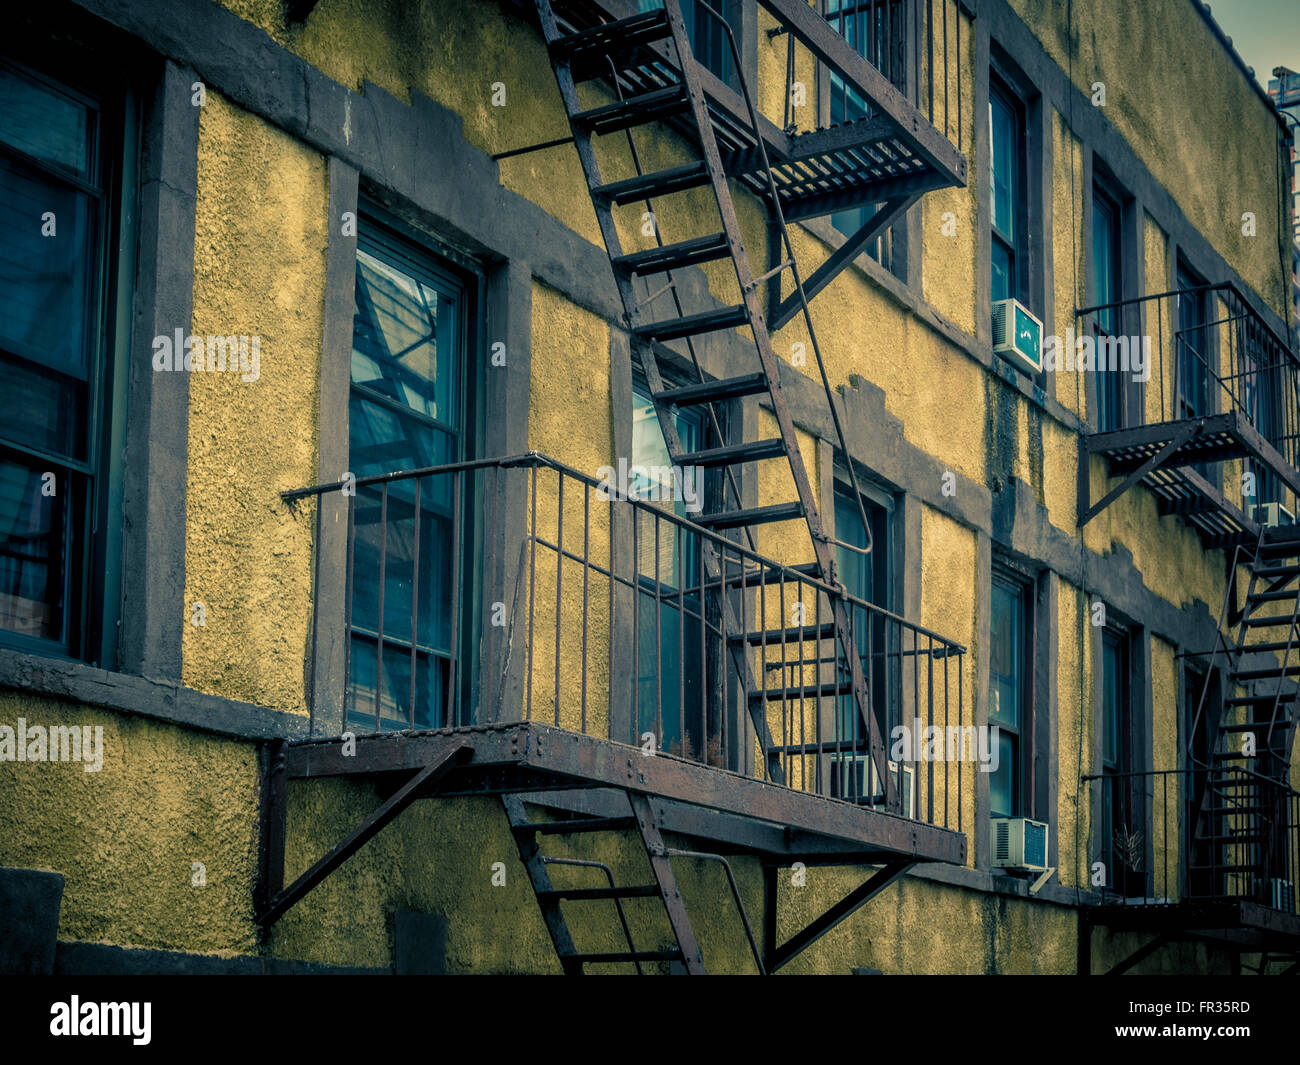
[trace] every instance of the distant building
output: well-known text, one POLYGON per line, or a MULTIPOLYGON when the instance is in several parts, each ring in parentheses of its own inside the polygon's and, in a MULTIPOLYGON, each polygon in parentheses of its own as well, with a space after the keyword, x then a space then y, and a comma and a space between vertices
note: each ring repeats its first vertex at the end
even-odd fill
MULTIPOLYGON (((1291 151, 1291 187, 1293 208, 1292 299, 1292 327, 1300 336, 1300 159, 1293 140, 1291 151)), ((1282 65, 1273 70, 1274 77, 1269 81, 1268 92, 1278 110, 1285 116, 1293 133, 1300 122, 1300 74, 1282 65)))

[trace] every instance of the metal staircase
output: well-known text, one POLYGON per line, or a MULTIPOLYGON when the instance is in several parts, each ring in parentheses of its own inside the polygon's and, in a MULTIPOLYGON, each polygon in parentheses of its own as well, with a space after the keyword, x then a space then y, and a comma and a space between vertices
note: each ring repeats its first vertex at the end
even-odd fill
MULTIPOLYGON (((1199 793, 1189 871, 1196 894, 1248 896, 1266 904, 1278 904, 1269 885, 1285 873, 1293 857, 1279 852, 1289 840, 1286 796, 1297 715, 1297 679, 1300 675, 1300 539, 1289 533, 1262 530, 1252 555, 1240 552, 1233 558, 1249 559, 1250 579, 1237 623, 1235 644, 1227 649, 1226 689, 1203 757, 1193 756, 1194 785, 1199 793)), ((1191 731, 1194 737, 1208 709, 1212 683, 1206 679, 1191 731)))
POLYGON ((631 812, 626 816, 590 817, 534 822, 528 818, 523 799, 517 794, 503 796, 503 805, 522 860, 565 975, 583 975, 586 965, 632 963, 638 976, 645 973, 645 965, 653 963, 677 964, 686 975, 704 975, 704 962, 669 860, 673 857, 707 858, 722 862, 760 974, 766 971, 728 863, 718 856, 670 849, 664 844, 650 800, 642 793, 624 792, 631 812), (543 854, 537 838, 630 831, 637 832, 650 867, 651 882, 634 885, 617 885, 611 867, 600 861, 543 854), (576 947, 563 911, 563 903, 609 903, 613 902, 627 951, 583 952, 576 947), (671 949, 637 950, 624 906, 626 899, 657 898, 664 908, 674 945, 671 949), (604 875, 605 887, 555 888, 548 872, 553 866, 597 870, 604 875))
MULTIPOLYGON (((762 287, 789 270, 817 362, 841 453, 849 454, 815 335, 808 305, 749 89, 740 81, 770 207, 786 258, 766 274, 755 276, 746 250, 711 114, 677 0, 665 0, 662 8, 574 32, 563 29, 550 0, 535 0, 540 23, 622 303, 635 354, 645 374, 672 464, 721 469, 726 483, 719 509, 693 517, 697 524, 713 532, 741 532, 753 547, 755 529, 769 523, 803 521, 814 557, 804 568, 811 577, 835 584, 834 553, 837 543, 825 530, 802 455, 761 298, 762 287), (738 304, 685 313, 673 272, 720 259, 731 261, 741 298, 738 304), (704 335, 743 327, 751 334, 754 369, 724 380, 706 380, 693 341, 704 335), (700 158, 655 172, 644 173, 632 129, 668 120, 689 133, 700 158), (653 208, 681 191, 710 188, 718 217, 718 231, 665 244, 662 234, 672 207, 653 208), (719 404, 750 395, 767 395, 779 433, 772 439, 735 443, 724 438, 719 404), (736 474, 741 467, 783 460, 792 475, 796 499, 754 507, 743 506, 736 474), (677 81, 625 96, 624 86, 637 85, 638 51, 658 42, 672 43, 677 81), (614 207, 642 201, 654 219, 655 248, 626 252, 615 223, 614 207), (623 133, 637 172, 633 176, 608 181, 598 163, 594 138, 623 133), (686 407, 704 408, 712 437, 701 450, 686 451, 676 428, 676 410, 686 407), (697 380, 679 388, 667 384, 661 362, 682 359, 667 343, 685 340, 697 380), (577 85, 598 79, 613 85, 618 99, 600 106, 583 107, 577 85), (657 318, 650 313, 670 295, 672 311, 657 318), (668 278, 647 296, 639 292, 654 277, 668 278)), ((830 596, 829 611, 840 662, 831 681, 797 689, 799 697, 839 698, 852 693, 860 714, 859 725, 889 809, 897 809, 897 786, 887 768, 881 725, 872 711, 861 659, 844 604, 830 596)), ((751 718, 767 761, 769 778, 782 783, 780 753, 771 742, 766 703, 791 698, 790 687, 769 688, 754 677, 751 643, 730 596, 717 597, 734 669, 744 681, 751 718)), ((703 561, 708 583, 719 588, 736 575, 724 573, 716 549, 705 543, 703 561)), ((851 461, 847 463, 868 545, 870 551, 870 529, 851 461)), ((739 53, 729 27, 722 23, 739 71, 739 53)))

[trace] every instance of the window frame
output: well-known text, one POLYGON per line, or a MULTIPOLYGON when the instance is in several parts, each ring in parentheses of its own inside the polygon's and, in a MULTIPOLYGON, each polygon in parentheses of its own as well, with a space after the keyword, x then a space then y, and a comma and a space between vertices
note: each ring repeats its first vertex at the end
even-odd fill
MULTIPOLYGON (((1030 297, 1030 206, 1029 202, 1030 106, 1024 95, 998 67, 991 65, 989 75, 989 197, 986 202, 990 235, 989 267, 991 279, 994 246, 999 244, 1009 250, 1012 264, 1010 291, 1005 298, 1014 298, 1034 311, 1034 302, 1030 297), (997 223, 993 199, 995 184, 993 180, 996 164, 992 132, 993 110, 995 100, 1011 113, 1016 140, 1012 154, 1015 164, 1012 180, 1012 233, 1002 232, 997 223)), ((990 286, 990 300, 996 301, 990 286)))
MULTIPOLYGON (((1015 736, 1017 764, 1013 780, 1016 790, 1010 813, 994 813, 992 790, 990 781, 989 818, 1035 818, 1038 812, 1039 798, 1036 785, 1034 747, 1038 737, 1035 716, 1038 650, 1037 578, 1009 559, 1000 558, 994 561, 990 582, 990 641, 992 640, 993 604, 993 589, 999 585, 1012 590, 1017 598, 1021 614, 1020 635, 1022 690, 1019 694, 1019 727, 1011 734, 1015 736)), ((1008 731, 999 717, 994 717, 991 704, 986 719, 990 727, 996 724, 1001 732, 1008 731)), ((990 661, 990 705, 992 701, 993 670, 990 661)))
MULTIPOLYGON (((481 451, 481 346, 484 333, 485 277, 479 265, 433 237, 409 227, 365 197, 359 204, 356 249, 442 292, 451 287, 458 295, 456 342, 458 355, 456 396, 459 427, 398 402, 352 379, 350 354, 347 387, 349 427, 348 468, 354 467, 351 402, 354 395, 438 432, 455 436, 455 448, 449 462, 464 462, 481 451)), ((452 570, 459 564, 461 572, 460 617, 449 618, 449 625, 464 634, 455 644, 455 652, 442 656, 452 674, 444 691, 443 722, 426 727, 443 727, 473 724, 465 716, 475 708, 470 694, 477 683, 479 618, 472 606, 473 590, 482 580, 476 560, 482 546, 475 529, 483 516, 469 504, 461 506, 461 559, 451 559, 452 570)), ((349 647, 344 692, 350 721, 372 715, 352 715, 355 656, 349 647)), ((385 651, 391 646, 410 649, 410 637, 384 631, 385 651)), ((360 259, 353 261, 353 286, 360 259)))
MULTIPOLYGON (((132 280, 122 268, 130 264, 129 203, 135 188, 127 182, 136 172, 136 160, 126 155, 140 148, 127 126, 136 103, 127 82, 113 82, 104 87, 88 85, 74 58, 41 62, 39 69, 6 51, 0 54, 0 64, 45 90, 91 111, 86 137, 87 171, 84 177, 54 162, 35 157, 15 146, 0 142, 0 158, 9 159, 17 170, 87 196, 92 204, 94 233, 85 249, 86 288, 82 306, 85 325, 81 354, 85 361, 84 405, 80 413, 83 458, 8 439, 0 443, 0 452, 23 464, 59 471, 55 497, 61 504, 59 545, 62 621, 58 639, 0 628, 0 647, 61 659, 116 666, 120 566, 114 554, 120 550, 121 459, 109 443, 121 432, 124 413, 126 354, 121 330, 128 325, 132 280)), ((67 373, 16 349, 6 348, 4 358, 68 377, 67 373)))

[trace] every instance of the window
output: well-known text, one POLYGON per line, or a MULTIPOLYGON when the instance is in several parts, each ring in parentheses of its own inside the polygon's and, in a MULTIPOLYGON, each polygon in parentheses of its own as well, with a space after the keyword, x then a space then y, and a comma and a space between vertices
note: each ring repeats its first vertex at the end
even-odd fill
POLYGON ((1174 390, 1178 403, 1178 419, 1191 419, 1209 413, 1209 392, 1210 364, 1207 295, 1201 286, 1205 283, 1180 261, 1176 276, 1177 300, 1176 371, 1177 379, 1174 390))
POLYGON ((1099 682, 1101 701, 1102 777, 1102 852, 1107 871, 1107 886, 1126 896, 1145 894, 1145 849, 1147 841, 1145 793, 1136 756, 1138 746, 1132 702, 1131 639, 1127 632, 1108 626, 1102 633, 1099 682))
POLYGON ((989 726, 998 726, 998 769, 990 775, 990 810, 993 817, 1028 816, 1031 805, 1029 759, 1031 691, 1030 662, 1030 589, 1027 583, 1009 572, 995 571, 992 582, 990 646, 991 650, 989 726))
MULTIPOLYGON (((903 92, 906 86, 907 11, 903 0, 828 0, 824 15, 833 29, 903 92)), ((831 124, 854 122, 871 116, 866 101, 850 89, 840 76, 831 71, 829 75, 829 120, 831 124)), ((846 235, 852 235, 862 228, 883 205, 878 203, 851 208, 831 214, 831 223, 836 230, 846 235)), ((870 243, 866 253, 887 269, 893 270, 892 231, 886 231, 870 243)))
MULTIPOLYGON (((871 530, 871 551, 866 555, 850 548, 865 548, 868 542, 860 511, 847 476, 838 472, 833 514, 836 540, 852 547, 836 546, 836 571, 849 595, 887 610, 892 606, 889 561, 891 550, 889 512, 886 504, 864 497, 862 501, 871 530)), ((860 608, 854 608, 850 619, 871 695, 872 709, 887 750, 892 729, 901 723, 898 658, 900 635, 896 627, 860 608)), ((838 697, 838 720, 831 738, 852 753, 832 755, 830 781, 832 796, 859 801, 875 800, 882 793, 866 751, 867 731, 854 695, 848 694, 838 697)), ((849 674, 844 669, 840 679, 847 681, 849 674)))
MULTIPOLYGON (((634 619, 637 654, 637 739, 647 731, 655 734, 659 747, 667 752, 721 765, 719 723, 709 720, 706 693, 707 634, 701 619, 701 542, 698 536, 636 508, 633 512, 638 591, 634 619)), ((670 455, 647 386, 638 380, 632 394, 632 493, 661 500, 664 507, 680 517, 688 517, 687 502, 672 488, 670 455)), ((676 416, 676 430, 686 451, 701 449, 705 425, 698 410, 680 410, 676 416)))
POLYGON ((991 297, 994 302, 1011 298, 1027 303, 1028 246, 1026 158, 1027 154, 1027 133, 1026 110, 1023 102, 995 77, 990 77, 989 108, 991 255, 991 297))
MULTIPOLYGON (((714 12, 721 16, 734 30, 737 20, 737 11, 741 0, 707 0, 707 4, 691 0, 680 0, 680 7, 687 32, 696 60, 725 84, 732 85, 735 81, 733 52, 725 31, 714 12)), ((663 7, 662 0, 639 0, 639 10, 643 12, 663 7)))
MULTIPOLYGON (((1121 333, 1121 308, 1115 305, 1122 299, 1121 252, 1121 210, 1119 204, 1101 189, 1096 187, 1093 198, 1092 252, 1093 305, 1107 305, 1093 316, 1098 336, 1115 337, 1121 333)), ((1099 366, 1097 376, 1098 427, 1102 431, 1124 428, 1126 379, 1120 369, 1104 369, 1099 366)))
MULTIPOLYGON (((468 457, 466 379, 471 293, 466 280, 443 262, 375 225, 360 233, 357 258, 349 414, 350 470, 359 477, 449 463, 468 457)), ((454 586, 465 569, 453 555, 453 516, 458 513, 451 477, 391 482, 385 493, 380 486, 359 487, 355 502, 354 581, 350 641, 350 720, 371 728, 444 727, 455 699, 453 602, 464 602, 454 586), (381 603, 383 656, 379 656, 381 603), (413 590, 417 559, 419 587, 413 590)), ((469 517, 460 507, 462 528, 469 517)))
POLYGON ((34 651, 51 651, 92 659, 98 655, 90 612, 93 568, 103 570, 102 544, 94 539, 93 500, 103 507, 105 450, 100 440, 108 420, 102 412, 113 377, 107 344, 105 263, 108 259, 109 209, 101 148, 106 132, 99 102, 34 73, 0 62, 0 632, 6 642, 34 651))

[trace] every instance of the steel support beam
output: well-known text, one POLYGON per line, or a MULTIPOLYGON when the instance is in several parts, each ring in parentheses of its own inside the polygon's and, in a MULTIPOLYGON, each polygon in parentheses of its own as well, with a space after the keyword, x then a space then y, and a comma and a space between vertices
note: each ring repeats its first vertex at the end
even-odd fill
POLYGON ((265 928, 270 927, 294 905, 417 799, 421 797, 448 771, 472 757, 473 749, 467 738, 459 738, 437 759, 416 772, 412 777, 350 834, 338 843, 290 886, 275 894, 257 921, 265 928))
MULTIPOLYGON (((1165 459, 1173 454, 1201 430, 1199 423, 1189 422, 1175 430, 1164 446, 1154 453, 1140 466, 1124 478, 1119 485, 1112 489, 1096 503, 1089 506, 1078 518, 1078 526, 1082 527, 1118 497, 1140 481, 1152 470, 1158 468, 1165 459)), ((1087 472, 1086 468, 1082 468, 1080 474, 1081 503, 1087 501, 1087 492, 1085 479, 1087 472)), ((1082 451, 1081 456, 1081 467, 1087 460, 1087 451, 1082 451)))
POLYGON ((1122 961, 1107 971, 1106 975, 1110 976, 1122 974, 1138 964, 1172 939, 1172 933, 1161 933, 1153 939, 1139 948, 1122 961))
MULTIPOLYGON (((887 864, 855 889, 775 950, 769 958, 767 967, 768 973, 774 973, 840 923, 859 909, 878 893, 903 875, 913 862, 909 860, 898 860, 887 864)), ((776 900, 774 894, 770 901, 769 921, 775 922, 776 900)))
MULTIPOLYGON (((865 249, 868 244, 902 215, 917 197, 898 197, 883 204, 880 209, 821 264, 803 283, 805 297, 810 301, 833 281, 865 249)), ((802 311, 802 302, 797 291, 782 301, 769 315, 769 329, 775 333, 802 311)))

